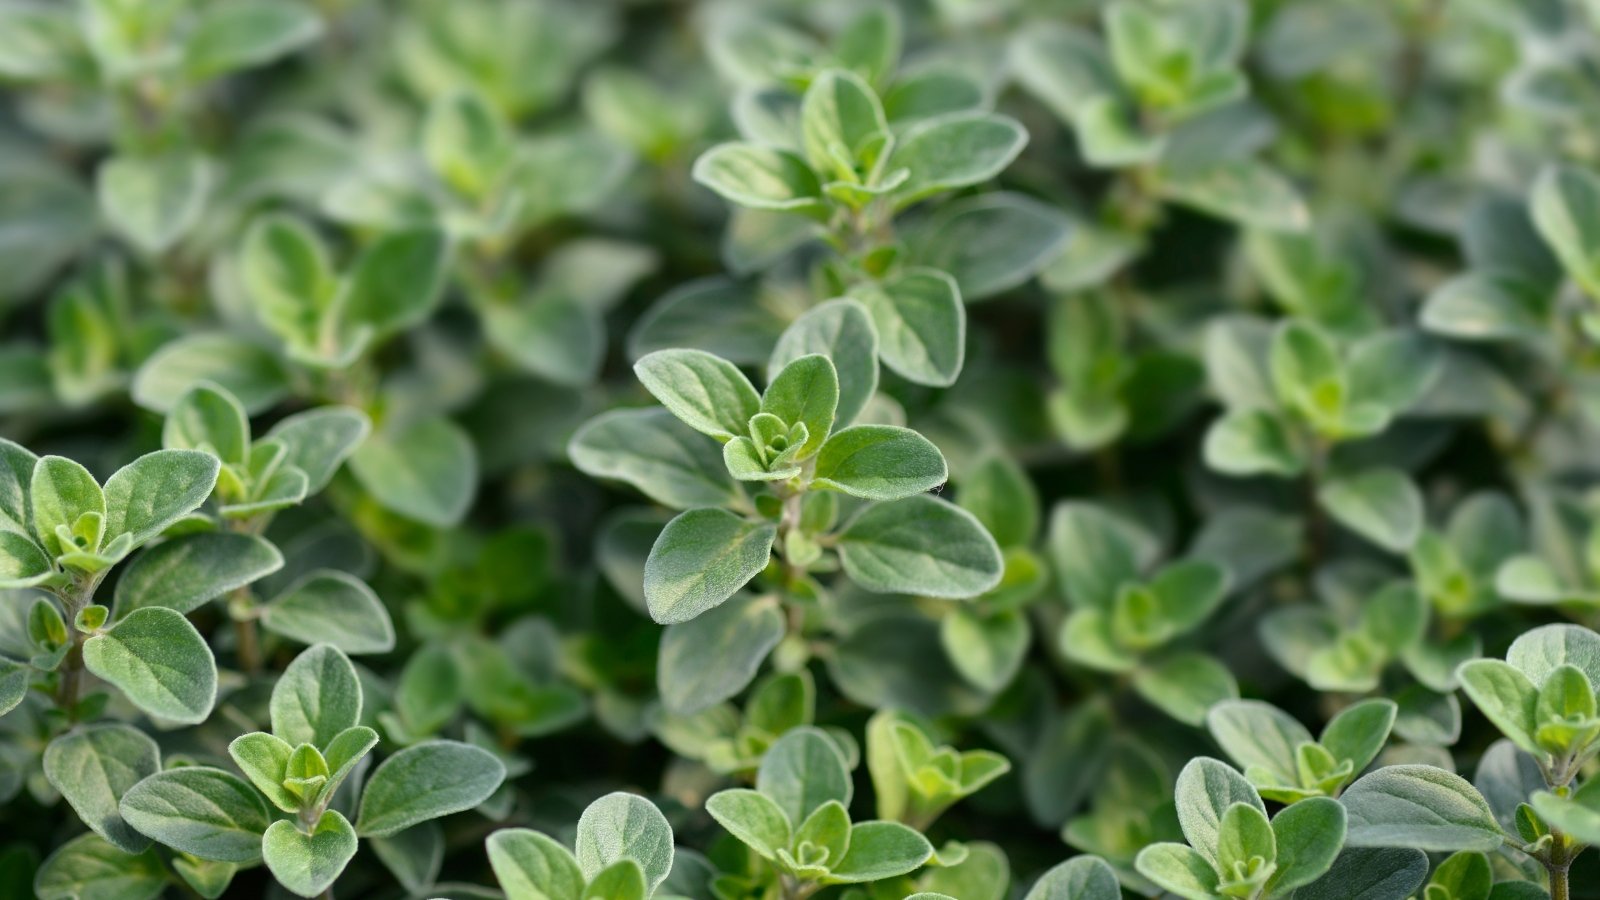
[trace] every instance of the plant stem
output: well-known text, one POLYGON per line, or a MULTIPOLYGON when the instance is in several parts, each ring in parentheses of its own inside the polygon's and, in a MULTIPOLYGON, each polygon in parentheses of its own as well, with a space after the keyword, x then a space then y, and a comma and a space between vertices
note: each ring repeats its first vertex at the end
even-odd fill
POLYGON ((74 593, 62 595, 72 647, 63 660, 56 699, 57 707, 67 713, 69 722, 76 722, 74 710, 78 702, 81 689, 83 668, 82 647, 87 636, 76 627, 78 613, 90 604, 104 574, 90 577, 80 583, 74 593))
POLYGON ((256 623, 253 596, 249 586, 244 586, 235 590, 230 597, 229 612, 234 624, 236 636, 236 653, 240 667, 246 674, 253 676, 260 673, 262 665, 258 628, 256 623))

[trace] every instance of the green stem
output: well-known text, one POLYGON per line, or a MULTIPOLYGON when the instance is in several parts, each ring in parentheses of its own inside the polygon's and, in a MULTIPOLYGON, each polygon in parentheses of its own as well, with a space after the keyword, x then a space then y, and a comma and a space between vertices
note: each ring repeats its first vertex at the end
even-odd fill
POLYGON ((236 639, 236 655, 241 669, 250 676, 258 675, 262 668, 262 661, 258 629, 252 592, 248 586, 237 588, 230 596, 229 612, 234 624, 236 639))
POLYGON ((91 603, 98 586, 103 577, 103 573, 88 577, 78 584, 75 592, 61 595, 72 646, 63 661, 56 699, 57 707, 67 713, 68 722, 76 722, 75 711, 81 690, 83 666, 82 647, 88 636, 76 627, 78 614, 91 603))

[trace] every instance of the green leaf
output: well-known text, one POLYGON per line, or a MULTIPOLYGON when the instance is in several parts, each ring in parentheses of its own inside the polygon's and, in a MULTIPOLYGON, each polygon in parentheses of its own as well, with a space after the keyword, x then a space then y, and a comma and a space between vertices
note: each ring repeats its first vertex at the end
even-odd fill
POLYGON ((1199 725, 1205 722, 1208 710, 1216 703, 1237 698, 1238 686, 1228 668, 1213 657, 1200 653, 1181 653, 1167 658, 1155 665, 1140 669, 1134 676, 1134 687, 1141 697, 1181 722, 1192 725, 1199 725))
POLYGON ((349 822, 336 810, 326 810, 310 833, 303 832, 291 820, 278 820, 266 829, 262 842, 262 856, 273 877, 289 891, 302 897, 315 897, 331 886, 356 853, 358 842, 356 834, 349 822))
POLYGON ((1500 846, 1504 838, 1490 808, 1475 788, 1458 775, 1427 765, 1398 765, 1381 768, 1359 779, 1341 797, 1349 818, 1348 845, 1354 847, 1407 847, 1429 851, 1494 850, 1500 846))
POLYGON ((646 884, 644 875, 639 865, 632 860, 623 859, 597 874, 583 892, 582 900, 646 900, 649 888, 646 884))
POLYGON ((1415 543, 1422 531, 1424 510, 1421 494, 1411 478, 1397 469, 1379 468, 1330 480, 1318 493, 1319 501, 1337 521, 1369 540, 1395 553, 1404 553, 1415 543))
POLYGON ((1212 736, 1233 761, 1248 773, 1254 768, 1270 773, 1276 783, 1286 785, 1297 784, 1296 747, 1313 741, 1311 734, 1295 719, 1272 705, 1260 701, 1235 699, 1218 702, 1207 712, 1206 725, 1212 736))
POLYGON ((516 828, 496 830, 486 841, 489 859, 497 880, 509 900, 579 900, 585 880, 571 851, 546 835, 529 829, 516 828))
POLYGON ((1320 877, 1332 866, 1343 845, 1346 831, 1346 811, 1337 801, 1322 797, 1313 797, 1294 803, 1278 813, 1271 822, 1277 849, 1277 870, 1266 884, 1266 896, 1281 896, 1320 877))
POLYGON ((143 544, 202 505, 216 483, 220 467, 219 459, 211 454, 192 450, 163 450, 145 454, 112 474, 105 483, 106 524, 105 531, 108 539, 126 533, 131 534, 135 545, 143 544))
POLYGON ((101 210, 114 229, 143 253, 154 256, 169 250, 198 223, 210 193, 214 177, 212 164, 204 157, 184 151, 171 151, 164 154, 147 157, 115 156, 102 163, 97 171, 97 189, 101 210))
POLYGON ((762 663, 787 632, 780 607, 771 598, 737 597, 686 622, 667 626, 663 632, 657 660, 657 685, 666 709, 680 715, 692 715, 731 698, 748 686, 762 663))
POLYGON ((1469 271, 1448 280, 1428 294, 1420 315, 1420 323, 1430 332, 1463 340, 1538 340, 1548 333, 1550 326, 1551 300, 1549 293, 1544 287, 1513 273, 1469 271))
POLYGON ((43 550, 25 535, 14 531, 0 530, 0 587, 11 588, 24 588, 42 583, 56 574, 55 566, 43 550))
POLYGON ((1023 900, 1120 900, 1122 894, 1114 869, 1099 857, 1086 855, 1075 857, 1050 869, 1035 883, 1023 900))
MULTIPOLYGON (((75 527, 84 516, 104 518, 106 505, 102 490, 91 474, 80 464, 60 456, 47 456, 39 459, 32 473, 30 502, 34 531, 50 556, 58 556, 75 548, 62 546, 56 532, 63 528, 79 537, 75 527)), ((90 548, 98 547, 103 530, 97 528, 91 536, 90 548)))
POLYGON ((623 860, 630 860, 639 866, 646 880, 648 892, 653 892, 667 877, 673 862, 673 833, 663 814, 651 803, 642 797, 624 792, 613 792, 596 800, 585 809, 578 822, 575 849, 579 868, 587 879, 596 880, 602 871, 623 860))
POLYGON ((309 744, 320 749, 341 732, 359 723, 363 704, 361 684, 353 665, 341 651, 329 644, 317 644, 300 653, 289 665, 273 688, 270 704, 272 733, 292 745, 309 744))
POLYGON ((436 99, 429 108, 423 135, 422 149, 431 169, 456 191, 469 198, 481 199, 503 174, 512 154, 512 139, 509 124, 481 93, 468 91, 451 94, 436 99))
POLYGON ((937 193, 980 183, 995 177, 1018 156, 1028 140, 1028 134, 1021 124, 1006 116, 980 112, 960 112, 930 119, 913 126, 900 139, 890 159, 889 168, 907 168, 911 177, 896 190, 896 204, 903 206, 937 193))
POLYGON ((304 644, 325 643, 351 655, 388 652, 395 646, 394 628, 384 604, 366 583, 347 573, 320 569, 307 575, 260 609, 260 621, 266 629, 304 644))
POLYGON ((942 645, 952 664, 967 681, 985 692, 997 694, 1009 684, 1019 671, 1029 644, 1031 632, 1027 619, 1020 611, 1008 610, 988 616, 982 616, 964 607, 958 607, 946 614, 941 621, 940 636, 942 645))
POLYGON ((968 303, 1008 291, 1024 283, 1057 257, 1082 232, 1074 232, 1074 221, 1060 209, 1020 194, 998 193, 963 199, 942 206, 910 239, 915 262, 949 273, 956 280, 961 297, 968 303))
POLYGON ((614 479, 628 483, 656 502, 675 509, 731 505, 740 501, 742 495, 724 465, 722 455, 663 408, 611 410, 580 426, 566 449, 575 467, 592 477, 614 479))
POLYGON ((886 149, 889 133, 882 105, 873 89, 857 75, 846 71, 828 70, 816 77, 807 88, 801 103, 800 124, 802 143, 810 169, 853 184, 872 171, 879 155, 886 149))
POLYGON ((1495 881, 1492 865, 1485 854, 1473 852, 1457 852, 1441 862, 1429 880, 1429 886, 1425 894, 1434 894, 1434 887, 1442 888, 1449 900, 1489 900, 1495 881))
POLYGON ((1325 875, 1294 892, 1294 900, 1407 900, 1421 887, 1428 874, 1429 862, 1427 855, 1420 850, 1396 848, 1367 848, 1346 846, 1325 875))
POLYGON ((118 580, 115 591, 115 610, 119 617, 141 608, 163 607, 185 614, 198 608, 207 601, 254 582, 281 569, 284 561, 282 555, 274 545, 257 536, 233 532, 200 532, 165 541, 143 552, 128 565, 118 580))
POLYGON ((1569 796, 1560 796, 1548 791, 1537 791, 1530 798, 1530 803, 1542 822, 1540 830, 1557 829, 1580 843, 1591 844, 1600 838, 1600 788, 1590 786, 1598 783, 1591 779, 1587 781, 1569 796))
POLYGON ((761 398, 745 376, 732 364, 703 351, 691 350, 662 350, 647 355, 635 363, 634 371, 647 390, 670 411, 691 428, 724 442, 734 437, 746 435, 749 419, 760 411, 761 398))
POLYGON ((1235 803, 1245 803, 1264 813, 1265 807, 1255 789, 1242 775, 1222 762, 1208 757, 1196 757, 1184 766, 1176 782, 1175 799, 1179 824, 1190 846, 1208 862, 1215 865, 1218 857, 1219 826, 1223 813, 1235 803))
POLYGON ((1215 421, 1206 433, 1203 450, 1204 460, 1209 467, 1221 473, 1237 476, 1270 475, 1286 478, 1296 477, 1305 469, 1307 462, 1305 449, 1282 417, 1268 410, 1250 409, 1229 412, 1215 421))
POLYGON ((790 363, 810 354, 821 354, 831 359, 837 374, 838 400, 834 424, 839 427, 847 426, 859 415, 876 390, 879 376, 878 365, 879 341, 871 316, 861 304, 853 300, 841 298, 827 301, 812 308, 795 320, 780 336, 768 362, 768 376, 774 376, 790 363))
POLYGON ((980 595, 998 585, 1004 566, 996 542, 969 512, 930 496, 915 496, 871 506, 849 523, 839 537, 839 551, 844 570, 854 582, 874 592, 916 594, 933 597, 962 598, 980 595))
POLYGON ((149 607, 132 611, 106 630, 85 640, 82 649, 84 664, 91 673, 119 688, 133 703, 148 714, 184 724, 196 724, 205 720, 216 702, 217 674, 212 651, 198 632, 181 614, 167 608, 149 607))
POLYGON ((1372 698, 1356 702, 1342 710, 1329 721, 1320 737, 1320 743, 1337 760, 1349 760, 1352 764, 1352 771, 1358 773, 1365 769, 1378 754, 1385 744, 1394 725, 1398 709, 1395 701, 1379 698, 1372 698))
POLYGON ((1160 182, 1160 193, 1178 202, 1244 225, 1276 231, 1300 232, 1310 227, 1310 213, 1303 199, 1293 185, 1279 172, 1263 163, 1253 160, 1230 161, 1198 172, 1164 172, 1160 182))
POLYGON ((1595 248, 1600 246, 1600 179, 1588 171, 1571 166, 1561 165, 1546 169, 1535 182, 1530 198, 1530 209, 1533 221, 1545 242, 1560 260, 1568 275, 1592 296, 1600 297, 1600 257, 1595 248))
POLYGON ((944 458, 936 446, 914 430, 886 425, 860 425, 843 429, 829 438, 819 452, 814 472, 813 487, 836 490, 858 498, 873 500, 895 500, 920 494, 942 484, 949 475, 944 458))
POLYGON ((301 805, 300 798, 284 787, 294 746, 274 735, 263 732, 255 732, 237 737, 228 745, 229 755, 250 782, 264 794, 270 802, 285 812, 298 813, 301 805))
POLYGON ((1600 684, 1600 635, 1582 626, 1566 624, 1553 624, 1539 627, 1524 633, 1513 642, 1507 652, 1507 662, 1520 671, 1534 684, 1542 684, 1547 677, 1561 665, 1570 664, 1582 670, 1592 684, 1600 684))
POLYGON ((225 464, 242 465, 247 464, 250 445, 250 426, 244 409, 234 397, 215 385, 199 384, 182 397, 166 418, 161 440, 165 448, 204 450, 218 456, 225 464))
POLYGON ((1533 737, 1537 726, 1536 712, 1539 694, 1538 688, 1518 669, 1503 661, 1491 659, 1476 659, 1463 664, 1457 674, 1462 690, 1494 725, 1520 748, 1540 758, 1546 753, 1533 737))
POLYGON ((323 31, 322 22, 313 8, 291 0, 245 0, 202 9, 194 30, 184 42, 185 66, 190 76, 198 80, 208 79, 233 70, 264 65, 320 38, 323 31))
POLYGON ((457 424, 445 418, 426 418, 394 431, 379 431, 366 440, 350 459, 350 470, 363 487, 385 508, 419 522, 441 528, 457 525, 469 509, 478 485, 478 461, 471 439, 457 424))
POLYGON ((807 430, 807 440, 792 458, 796 460, 808 459, 827 440, 833 428, 840 391, 836 369, 827 355, 809 354, 789 362, 773 377, 761 399, 760 412, 776 415, 785 425, 804 424, 807 430))
POLYGON ((363 836, 388 836, 424 821, 472 808, 487 800, 505 779, 505 766, 492 754, 475 746, 454 741, 433 740, 404 749, 385 760, 371 775, 362 794, 356 829, 363 836))
POLYGON ((710 148, 696 160, 692 169, 693 179, 731 202, 747 208, 817 214, 823 207, 820 184, 816 175, 799 156, 785 150, 745 143, 725 143, 710 148))
POLYGON ((359 347, 412 327, 427 319, 440 299, 451 256, 450 240, 441 232, 429 228, 394 232, 381 237, 362 252, 333 302, 332 313, 343 345, 359 347))
POLYGON ((752 522, 721 509, 693 509, 676 516, 657 537, 644 566, 644 593, 651 617, 661 624, 684 622, 726 601, 767 566, 777 529, 773 524, 752 522))
POLYGON ((958 286, 948 274, 933 269, 912 268, 889 280, 858 285, 850 295, 869 311, 879 338, 881 360, 892 370, 915 383, 947 388, 955 382, 963 367, 966 337, 966 316, 958 286))
POLYGON ((39 900, 154 900, 165 892, 168 886, 168 875, 160 857, 151 848, 137 855, 125 853, 95 834, 85 833, 72 839, 53 852, 41 865, 31 887, 39 900))
POLYGON ((285 451, 282 465, 295 467, 307 475, 307 493, 317 493, 325 487, 338 469, 366 439, 371 431, 371 422, 365 413, 351 407, 327 406, 303 411, 283 418, 267 433, 264 440, 280 442, 285 451))
POLYGON ((267 806, 252 786, 225 771, 202 766, 186 766, 158 773, 143 780, 125 792, 119 807, 123 819, 137 830, 170 848, 205 859, 248 864, 261 859, 261 839, 271 820, 267 806))
POLYGON ((326 245, 309 224, 296 217, 280 213, 266 213, 255 218, 245 237, 238 255, 238 279, 242 290, 253 302, 254 313, 265 326, 289 344, 292 354, 318 358, 329 353, 326 317, 338 285, 326 245))
POLYGON ((1217 895, 1218 883, 1217 874, 1210 862, 1198 852, 1181 844, 1166 842, 1149 845, 1139 852, 1135 860, 1135 867, 1139 873, 1161 888, 1188 900, 1211 900, 1217 895))
POLYGON ((825 883, 861 883, 891 878, 914 871, 933 858, 933 846, 918 831, 898 822, 871 821, 854 824, 851 828, 848 848, 843 858, 829 867, 829 874, 821 880, 825 883))
POLYGON ((150 839, 129 826, 119 814, 118 805, 122 796, 137 783, 160 770, 160 753, 155 741, 142 732, 125 725, 103 724, 71 731, 51 741, 45 750, 42 761, 44 774, 84 823, 114 846, 127 853, 141 853, 150 846, 150 839))
POLYGON ((773 799, 758 791, 746 789, 728 789, 720 791, 708 798, 705 804, 706 812, 731 834, 769 861, 776 860, 779 850, 787 850, 791 843, 791 826, 784 812, 773 799))
POLYGON ((139 406, 161 413, 169 411, 196 384, 209 381, 218 384, 236 397, 249 413, 259 413, 277 403, 288 391, 288 376, 283 363, 275 354, 256 343, 225 333, 183 335, 164 344, 139 367, 131 387, 132 398, 139 406))
POLYGON ((34 670, 27 665, 0 658, 0 717, 16 708, 26 698, 34 670))
POLYGON ((774 801, 789 823, 802 823, 818 808, 830 801, 836 801, 848 807, 854 790, 849 772, 834 740, 821 730, 809 726, 789 730, 768 749, 757 772, 756 790, 774 801))

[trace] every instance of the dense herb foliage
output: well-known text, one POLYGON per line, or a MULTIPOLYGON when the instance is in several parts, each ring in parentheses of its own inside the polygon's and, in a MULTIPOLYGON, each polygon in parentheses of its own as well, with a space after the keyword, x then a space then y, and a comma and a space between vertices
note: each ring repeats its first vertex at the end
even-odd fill
POLYGON ((1600 898, 1600 479, 1594 460, 1600 288, 1600 3, 1548 0, 0 0, 0 897, 88 900, 289 896, 538 900, 1508 900, 1600 898))

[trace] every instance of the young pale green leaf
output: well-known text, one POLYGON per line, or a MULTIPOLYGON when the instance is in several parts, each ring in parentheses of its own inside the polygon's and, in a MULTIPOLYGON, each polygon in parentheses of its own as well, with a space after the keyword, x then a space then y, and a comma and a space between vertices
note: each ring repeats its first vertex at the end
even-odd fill
POLYGON ((201 766, 184 766, 149 776, 124 793, 119 808, 122 818, 138 831, 171 848, 205 859, 248 864, 261 859, 261 838, 271 820, 267 806, 252 786, 222 770, 201 766))
POLYGON ((293 353, 316 357, 326 352, 326 315, 338 285, 326 245, 311 226, 299 218, 277 212, 258 215, 247 232, 237 258, 238 276, 242 289, 253 302, 254 312, 264 325, 288 344, 293 353))
POLYGON ((128 614, 105 631, 90 637, 82 646, 83 661, 88 671, 119 688, 133 703, 148 714, 184 724, 204 722, 216 701, 217 673, 212 650, 191 623, 179 613, 162 607, 147 607, 128 614))
POLYGON ((1355 773, 1363 771, 1379 753, 1388 739, 1396 719, 1398 707, 1394 701, 1382 698, 1370 698, 1353 704, 1336 714, 1327 724, 1320 737, 1320 743, 1337 760, 1349 760, 1355 773))
POLYGON ((1026 617, 1020 611, 1008 610, 987 616, 959 606, 945 615, 940 624, 941 644, 952 664, 969 683, 988 693, 997 694, 1009 684, 1020 669, 1031 638, 1031 630, 1026 617))
POLYGON ((505 779, 506 769, 495 755, 473 745, 447 740, 433 740, 409 747, 386 759, 369 777, 361 798, 356 828, 362 836, 388 836, 422 822, 475 807, 489 798, 505 779))
POLYGON ((993 539, 969 512, 929 496, 915 496, 870 507, 852 521, 839 536, 839 552, 844 569, 853 581, 873 592, 914 594, 958 599, 980 595, 998 585, 1003 569, 1002 557, 993 539))
POLYGON ((130 391, 133 400, 142 407, 161 413, 167 412, 196 384, 208 381, 222 386, 237 398, 248 412, 259 413, 273 406, 288 393, 288 373, 281 358, 257 342, 228 333, 217 332, 185 335, 165 343, 142 364, 136 373, 130 391))
POLYGON ((644 566, 644 592, 651 618, 662 624, 685 622, 726 601, 767 566, 777 531, 774 524, 752 522, 722 509, 693 509, 676 516, 657 537, 644 566))
POLYGON ((835 884, 872 882, 907 874, 921 867, 934 856, 934 848, 920 832, 898 822, 871 821, 854 824, 850 827, 848 847, 842 859, 829 865, 829 873, 820 881, 835 884))
POLYGON ((270 711, 273 733, 293 746, 305 743, 323 748, 335 735, 359 723, 363 701, 361 685, 353 665, 340 649, 327 644, 319 644, 306 649, 292 661, 274 686, 270 703, 270 711))
POLYGON ((746 789, 729 789, 720 791, 708 798, 705 804, 706 812, 731 834, 762 857, 770 861, 776 860, 778 851, 788 849, 791 844, 791 825, 783 809, 770 797, 758 791, 746 789))
POLYGON ((1397 469, 1378 468, 1331 480, 1319 491, 1318 500, 1337 521, 1371 541, 1395 553, 1404 553, 1415 543, 1422 531, 1424 510, 1421 494, 1410 477, 1397 469))
POLYGON ((266 829, 262 842, 262 857, 268 869, 281 885, 296 895, 309 898, 318 896, 332 885, 356 853, 358 842, 356 834, 349 822, 336 810, 326 810, 309 834, 303 831, 291 820, 278 820, 266 829))
POLYGON ((745 143, 725 143, 710 148, 696 160, 692 170, 692 179, 731 202, 747 208, 817 214, 824 208, 820 183, 816 175, 798 155, 785 150, 745 143))
POLYGON ((160 770, 160 753, 155 741, 142 732, 122 724, 103 724, 71 731, 50 742, 43 755, 43 771, 52 786, 61 793, 81 820, 118 849, 131 854, 143 852, 150 846, 150 839, 126 824, 117 809, 123 795, 138 782, 160 770))
POLYGON ((882 361, 892 370, 915 383, 938 387, 948 387, 956 381, 964 364, 966 333, 966 315, 957 283, 947 273, 925 268, 912 268, 889 280, 865 283, 852 290, 851 296, 867 309, 875 325, 882 361))
POLYGON ((1211 862, 1195 850, 1182 844, 1167 842, 1150 844, 1139 852, 1135 860, 1135 866, 1139 874, 1161 888, 1186 900, 1213 900, 1218 894, 1218 876, 1211 862))
POLYGON ((244 410, 235 397, 213 384, 199 384, 188 392, 168 414, 163 427, 162 442, 167 449, 184 449, 205 450, 218 456, 225 464, 242 465, 247 464, 250 445, 250 426, 244 410))
POLYGON ((260 609, 262 627, 301 643, 326 643, 345 653, 355 655, 387 652, 395 646, 394 626, 383 603, 366 583, 348 573, 319 569, 305 576, 260 609))
POLYGON ((323 34, 323 24, 314 8, 292 0, 243 0, 239 2, 203 8, 194 30, 184 43, 184 66, 190 76, 198 80, 209 79, 230 71, 264 65, 317 40, 323 34))
POLYGON ((623 859, 601 871, 588 884, 582 895, 582 900, 647 900, 649 889, 640 865, 631 859, 623 859))
POLYGON ((1381 768, 1359 779, 1347 789, 1341 800, 1349 816, 1348 845, 1354 847, 1407 847, 1429 851, 1494 850, 1503 843, 1503 835, 1486 801, 1470 783, 1453 773, 1428 765, 1398 765, 1381 768))
POLYGON ((601 872, 623 859, 637 863, 646 879, 648 891, 653 892, 667 877, 673 862, 673 838, 672 829, 659 809, 643 797, 625 792, 613 792, 591 803, 580 817, 577 827, 575 854, 580 869, 586 878, 592 881, 598 878, 601 872))
POLYGON ((1591 844, 1600 839, 1600 782, 1590 778, 1569 796, 1560 796, 1549 791, 1537 791, 1530 798, 1531 805, 1544 824, 1541 829, 1557 829, 1580 843, 1591 844))
POLYGON ((1285 478, 1296 477, 1306 468, 1307 460, 1305 448, 1281 416, 1269 410, 1249 409, 1228 412, 1213 422, 1206 434, 1203 449, 1204 460, 1209 467, 1224 474, 1239 476, 1270 475, 1285 478))
POLYGON ((143 552, 127 565, 115 588, 115 610, 119 617, 141 608, 163 607, 187 614, 212 599, 254 582, 283 568, 283 556, 274 545, 258 536, 234 532, 201 532, 167 540, 143 552))
POLYGON ((1462 689, 1484 715, 1507 737, 1520 748, 1541 758, 1545 752, 1533 737, 1537 727, 1536 709, 1539 695, 1538 688, 1518 669, 1503 661, 1491 659, 1477 659, 1465 663, 1458 669, 1457 676, 1462 689))
POLYGON ((810 354, 822 354, 832 361, 837 374, 838 398, 834 425, 842 427, 854 421, 876 391, 879 375, 878 367, 879 339, 870 314, 861 304, 853 300, 841 298, 827 301, 809 310, 794 321, 780 336, 768 362, 769 378, 773 378, 792 362, 810 354))
POLYGON ((1571 166, 1554 166, 1543 172, 1534 185, 1530 200, 1532 218, 1545 242, 1560 260, 1569 275, 1590 295, 1600 297, 1600 233, 1600 179, 1590 172, 1571 166))
POLYGON ((1492 865, 1488 857, 1483 853, 1463 851, 1453 854, 1440 863, 1429 880, 1425 895, 1438 893, 1440 889, 1451 900, 1489 900, 1494 886, 1495 877, 1492 865))
POLYGON ((1119 900, 1122 896, 1115 870, 1101 858, 1095 856, 1085 855, 1075 857, 1050 869, 1035 883, 1023 900, 1119 900))
POLYGON ((301 805, 300 798, 284 787, 294 746, 274 735, 263 732, 254 732, 238 737, 228 745, 229 755, 244 774, 275 806, 286 812, 297 813, 301 805))
POLYGON ((370 728, 357 725, 340 732, 324 747, 324 758, 330 770, 329 777, 314 802, 324 803, 331 799, 338 788, 379 740, 377 732, 370 728))
POLYGON ((814 487, 836 490, 861 499, 885 501, 914 496, 936 487, 946 480, 948 472, 943 455, 930 441, 911 429, 883 425, 857 425, 842 430, 828 438, 818 454, 812 483, 814 487))
POLYGON ((740 501, 742 495, 723 462, 723 456, 665 409, 617 409, 599 415, 579 428, 566 449, 575 467, 592 477, 620 480, 636 488, 651 500, 674 509, 731 505, 740 501))
POLYGON ((432 170, 456 191, 469 198, 482 198, 500 176, 511 157, 512 141, 509 124, 482 94, 475 92, 461 92, 438 98, 429 109, 423 133, 422 148, 432 170))
POLYGON ((91 535, 77 535, 75 527, 86 516, 104 518, 106 503, 102 490, 91 474, 80 464, 60 456, 48 456, 37 459, 31 479, 29 500, 34 531, 47 552, 56 557, 75 548, 62 546, 57 530, 64 528, 75 536, 92 538, 91 547, 98 546, 104 530, 99 528, 91 535))
POLYGON ((1028 134, 1021 124, 1009 117, 981 112, 962 112, 930 119, 914 126, 901 138, 890 159, 890 168, 908 168, 911 177, 896 190, 896 204, 903 206, 937 193, 980 183, 995 177, 1018 156, 1028 140, 1028 134))
POLYGON ((1255 789, 1242 775, 1222 762, 1208 757, 1198 757, 1191 760, 1179 774, 1175 789, 1175 799, 1179 824, 1190 846, 1212 865, 1217 861, 1219 825, 1223 812, 1235 803, 1246 803, 1265 813, 1265 807, 1255 789))
POLYGON ((154 256, 169 250, 197 224, 207 202, 214 179, 214 165, 203 156, 175 149, 159 156, 115 156, 102 163, 97 173, 97 191, 102 212, 114 229, 143 253, 154 256))
POLYGON ((807 440, 792 458, 798 460, 809 458, 827 439, 833 428, 840 394, 837 371, 828 356, 821 354, 809 354, 789 362, 773 377, 761 399, 760 411, 774 415, 787 425, 805 424, 807 432, 807 440))
POLYGON ((647 355, 635 363, 634 370, 641 383, 670 411, 691 428, 722 441, 746 434, 750 418, 761 411, 761 398, 745 376, 732 364, 708 353, 695 350, 662 350, 647 355))
POLYGON ((1266 883, 1266 897, 1280 897, 1322 876, 1332 866, 1344 843, 1347 824, 1346 811, 1337 801, 1324 797, 1312 797, 1292 804, 1278 813, 1271 822, 1277 849, 1277 870, 1266 883))
POLYGON ((445 418, 428 418, 413 423, 396 432, 377 432, 367 439, 350 459, 350 470, 365 489, 384 507, 419 522, 441 528, 458 524, 470 506, 478 484, 478 462, 472 440, 457 424, 445 418))
POLYGON ((813 171, 826 174, 830 179, 855 183, 872 170, 877 158, 886 148, 889 132, 882 105, 873 89, 860 77, 847 71, 831 70, 822 73, 810 83, 801 102, 800 125, 802 143, 809 166, 813 171))
POLYGON ((816 809, 829 801, 836 801, 848 807, 854 790, 848 769, 835 741, 819 729, 803 726, 787 732, 767 750, 757 774, 756 790, 776 802, 788 823, 803 823, 816 809))
POLYGON ((748 686, 762 663, 787 631, 780 606, 770 597, 737 597, 686 622, 667 626, 662 635, 657 661, 657 685, 666 709, 680 715, 693 715, 731 698, 748 686))
POLYGON ((145 454, 112 474, 105 483, 106 523, 105 533, 109 539, 125 533, 130 534, 136 546, 158 535, 170 525, 199 508, 215 486, 220 467, 219 459, 209 453, 191 450, 163 450, 145 454))
POLYGON ((485 842, 492 869, 508 900, 579 900, 585 885, 585 879, 572 852, 553 839, 539 832, 522 828, 496 830, 485 842))

